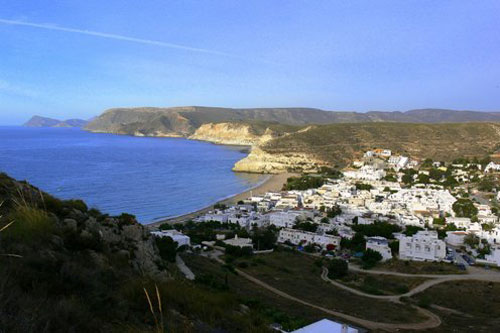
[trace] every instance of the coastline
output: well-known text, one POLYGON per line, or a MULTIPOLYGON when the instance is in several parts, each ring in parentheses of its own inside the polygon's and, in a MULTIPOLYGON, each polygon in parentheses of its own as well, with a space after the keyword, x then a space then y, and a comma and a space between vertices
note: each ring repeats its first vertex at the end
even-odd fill
POLYGON ((259 184, 245 191, 223 199, 213 204, 193 212, 191 212, 178 216, 171 217, 143 225, 147 228, 155 230, 163 223, 175 224, 176 223, 182 223, 194 218, 211 210, 215 204, 234 204, 241 200, 246 199, 252 195, 260 195, 272 191, 281 191, 282 187, 286 182, 287 178, 294 176, 296 174, 290 173, 269 175, 267 179, 259 184))

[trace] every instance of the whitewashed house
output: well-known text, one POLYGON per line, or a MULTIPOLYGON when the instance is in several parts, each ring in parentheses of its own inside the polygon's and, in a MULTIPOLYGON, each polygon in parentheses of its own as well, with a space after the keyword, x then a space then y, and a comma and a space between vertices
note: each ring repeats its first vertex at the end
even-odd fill
POLYGON ((438 239, 437 231, 419 231, 414 236, 400 237, 399 252, 399 257, 404 260, 427 261, 442 261, 446 256, 446 245, 444 241, 438 239))
POLYGON ((500 171, 500 164, 497 164, 493 162, 491 162, 485 167, 484 172, 486 173, 496 171, 500 171))
POLYGON ((463 231, 450 231, 446 232, 447 236, 446 235, 445 242, 448 244, 452 246, 459 247, 464 245, 464 239, 468 233, 463 231))
POLYGON ((184 245, 189 246, 191 245, 190 241, 190 237, 185 235, 180 232, 176 230, 164 230, 160 231, 154 231, 150 233, 157 237, 169 237, 173 239, 173 241, 177 242, 178 246, 179 247, 184 245))
POLYGON ((337 249, 340 245, 341 237, 325 234, 319 234, 311 232, 295 229, 284 228, 280 230, 278 240, 279 243, 283 243, 288 242, 295 245, 300 245, 317 244, 323 248, 325 248, 330 244, 334 245, 337 249))
POLYGON ((371 237, 367 239, 366 244, 366 249, 370 249, 377 252, 381 254, 382 258, 382 261, 384 261, 392 259, 392 253, 390 247, 389 247, 387 239, 383 237, 371 237))

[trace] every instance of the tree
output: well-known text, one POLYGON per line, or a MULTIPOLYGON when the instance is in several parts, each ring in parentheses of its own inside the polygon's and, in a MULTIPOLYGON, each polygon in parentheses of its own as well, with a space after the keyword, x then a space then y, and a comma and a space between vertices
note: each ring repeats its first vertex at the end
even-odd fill
POLYGON ((351 240, 349 244, 351 250, 358 252, 362 252, 365 249, 366 245, 366 241, 363 233, 359 232, 356 232, 356 233, 351 240))
POLYGON ((411 236, 415 234, 419 231, 424 230, 423 228, 416 226, 415 226, 410 225, 406 226, 404 233, 407 236, 411 236))
POLYGON ((425 174, 419 174, 418 177, 418 181, 419 183, 428 184, 430 180, 429 176, 425 174))
POLYGON ((402 178, 402 182, 407 185, 411 185, 413 182, 413 176, 409 174, 404 174, 402 178))
POLYGON ((256 247, 257 250, 262 250, 273 249, 276 243, 277 238, 273 228, 269 227, 270 228, 260 229, 255 229, 252 234, 251 236, 253 243, 256 247))
POLYGON ((329 218, 333 218, 341 214, 342 212, 341 208, 338 206, 336 205, 331 208, 328 208, 326 212, 327 212, 327 217, 329 218))
POLYGON ((297 222, 293 227, 293 229, 296 229, 311 232, 316 232, 318 226, 317 224, 306 221, 307 222, 297 222))
POLYGON ((479 237, 471 233, 464 237, 464 244, 468 245, 473 248, 477 247, 479 245, 480 241, 479 237))
POLYGON ((398 225, 387 222, 376 221, 372 224, 364 224, 353 225, 352 228, 354 231, 363 233, 366 236, 370 237, 377 236, 381 236, 390 239, 394 238, 393 233, 401 231, 401 229, 398 225))
POLYGON ((175 262, 176 252, 178 244, 170 237, 155 237, 155 242, 160 254, 161 258, 170 262, 175 262))
POLYGON ((348 271, 348 263, 344 260, 336 258, 335 258, 330 261, 330 262, 328 266, 328 276, 331 278, 336 279, 341 278, 347 275, 348 271))
POLYGON ((399 252, 399 242, 400 241, 396 240, 389 243, 389 246, 391 250, 392 255, 394 256, 398 254, 399 252))
POLYGON ((458 199, 453 205, 452 208, 455 213, 457 217, 466 217, 470 218, 478 214, 478 210, 470 199, 466 199, 460 198, 462 199, 458 199))
POLYGON ((378 262, 382 260, 382 255, 378 252, 371 249, 366 249, 361 259, 363 264, 362 266, 364 269, 368 269, 373 268, 376 264, 378 262))

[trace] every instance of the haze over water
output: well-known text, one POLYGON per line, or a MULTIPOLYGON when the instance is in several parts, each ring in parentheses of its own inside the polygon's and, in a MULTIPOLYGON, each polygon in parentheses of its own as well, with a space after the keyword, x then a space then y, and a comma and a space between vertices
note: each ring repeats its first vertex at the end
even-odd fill
POLYGON ((205 207, 223 198, 243 191, 259 183, 265 178, 261 175, 239 174, 231 172, 232 165, 246 155, 237 148, 175 138, 142 138, 127 136, 89 133, 79 129, 59 128, 42 128, 0 127, 0 172, 5 172, 17 179, 26 180, 43 190, 62 199, 78 198, 86 201, 89 206, 97 208, 106 213, 114 215, 124 212, 136 215, 141 223, 147 223, 162 217, 179 215, 205 207))

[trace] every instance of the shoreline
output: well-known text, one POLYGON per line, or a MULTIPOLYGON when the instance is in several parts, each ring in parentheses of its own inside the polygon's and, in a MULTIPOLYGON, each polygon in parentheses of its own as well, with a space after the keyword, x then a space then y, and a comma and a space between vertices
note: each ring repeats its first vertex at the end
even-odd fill
POLYGON ((233 204, 238 202, 238 201, 246 199, 252 195, 259 195, 264 194, 267 192, 276 191, 280 191, 288 178, 296 175, 292 173, 283 173, 281 174, 276 174, 270 175, 267 179, 253 187, 242 192, 220 200, 211 205, 205 207, 198 210, 181 215, 167 218, 143 225, 145 227, 151 229, 157 229, 162 224, 167 223, 172 224, 185 222, 209 211, 212 210, 215 204, 233 204))

